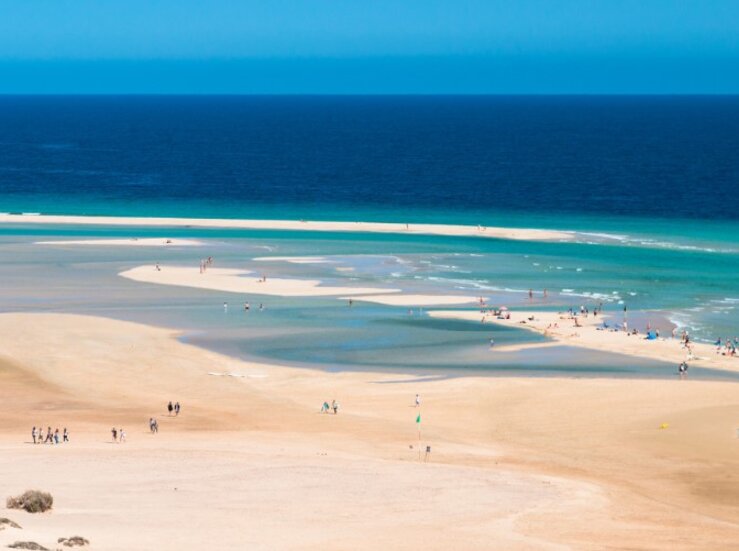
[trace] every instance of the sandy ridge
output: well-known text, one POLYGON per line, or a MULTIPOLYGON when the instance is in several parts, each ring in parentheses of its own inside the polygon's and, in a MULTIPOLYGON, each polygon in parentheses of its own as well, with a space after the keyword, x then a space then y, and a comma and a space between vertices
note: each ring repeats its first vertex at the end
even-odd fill
POLYGON ((269 277, 262 280, 261 276, 250 270, 212 267, 203 272, 196 267, 161 265, 159 270, 150 265, 143 265, 118 273, 122 277, 140 282, 179 286, 244 294, 254 294, 289 297, 308 296, 318 297, 356 294, 361 295, 377 293, 397 293, 398 289, 342 286, 324 286, 320 280, 269 277))
POLYGON ((0 223, 100 225, 109 226, 225 228, 245 229, 341 232, 358 232, 455 236, 470 236, 517 240, 543 241, 560 240, 572 240, 575 232, 541 229, 492 227, 440 224, 417 224, 366 222, 301 221, 283 220, 258 220, 134 217, 37 215, 0 214, 0 223))
POLYGON ((72 246, 76 245, 89 246, 119 246, 142 247, 192 247, 205 246, 204 242, 199 240, 159 237, 157 238, 137 238, 115 239, 92 239, 70 240, 62 240, 38 241, 33 243, 37 245, 64 246, 72 246))

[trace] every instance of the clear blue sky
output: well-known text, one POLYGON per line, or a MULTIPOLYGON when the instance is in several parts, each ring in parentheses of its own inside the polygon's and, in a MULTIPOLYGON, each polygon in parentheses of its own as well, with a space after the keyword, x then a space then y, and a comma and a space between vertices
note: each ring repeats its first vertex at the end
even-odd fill
POLYGON ((570 93, 739 93, 739 0, 393 0, 126 0, 0 0, 0 93, 570 93))

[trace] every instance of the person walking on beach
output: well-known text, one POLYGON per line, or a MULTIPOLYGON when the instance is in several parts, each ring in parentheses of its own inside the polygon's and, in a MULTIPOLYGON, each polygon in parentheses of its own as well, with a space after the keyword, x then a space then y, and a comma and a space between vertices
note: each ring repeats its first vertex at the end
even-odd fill
POLYGON ((118 435, 117 430, 114 426, 111 430, 112 436, 112 440, 114 443, 117 442, 117 437, 118 435))
POLYGON ((173 409, 173 405, 171 401, 170 400, 167 406, 168 414, 170 416, 171 416, 174 408, 173 409))
POLYGON ((36 444, 37 431, 36 426, 33 426, 32 431, 31 431, 33 443, 36 444))
POLYGON ((119 442, 123 443, 124 442, 126 441, 126 436, 124 431, 123 428, 120 428, 119 433, 119 442))
POLYGON ((59 430, 60 429, 56 428, 53 439, 55 444, 59 444, 59 430))
POLYGON ((416 408, 420 407, 421 403, 420 395, 416 393, 415 398, 415 406, 416 408))
POLYGON ((333 400, 332 403, 332 407, 334 414, 337 414, 338 412, 339 407, 339 403, 335 400, 333 400))
POLYGON ((68 431, 66 427, 63 430, 63 441, 64 443, 68 443, 69 441, 68 431))
POLYGON ((678 370, 680 377, 680 379, 685 379, 688 370, 688 366, 687 362, 684 361, 680 363, 678 370))
POLYGON ((179 402, 176 402, 174 406, 175 416, 178 416, 180 411, 180 407, 181 407, 179 402))
POLYGON ((53 434, 50 426, 48 427, 47 428, 47 432, 45 440, 45 443, 53 443, 53 434))

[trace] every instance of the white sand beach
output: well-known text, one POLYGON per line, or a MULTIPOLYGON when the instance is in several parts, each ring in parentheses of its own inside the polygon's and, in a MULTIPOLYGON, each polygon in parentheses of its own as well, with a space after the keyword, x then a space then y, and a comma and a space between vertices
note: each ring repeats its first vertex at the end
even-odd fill
POLYGON ((288 220, 199 219, 193 218, 166 218, 95 216, 32 215, 0 214, 0 224, 59 224, 115 226, 163 227, 224 228, 270 230, 337 232, 357 232, 457 236, 471 236, 501 239, 536 241, 551 241, 572 240, 575 236, 574 232, 542 229, 492 227, 443 224, 414 224, 367 222, 300 221, 288 220))
POLYGON ((159 271, 153 265, 143 265, 122 272, 118 275, 139 282, 180 286, 242 294, 254 294, 291 297, 353 295, 362 295, 376 293, 394 293, 400 291, 395 289, 353 287, 343 286, 339 287, 323 286, 321 281, 295 278, 279 278, 267 277, 262 281, 262 275, 246 270, 209 267, 204 273, 197 267, 161 265, 159 271))
MULTIPOLYGON (((429 316, 437 318, 465 320, 478 323, 487 323, 519 327, 540 333, 562 344, 638 357, 671 362, 677 366, 681 361, 688 361, 690 365, 739 371, 739 357, 731 357, 717 353, 716 347, 705 343, 692 343, 693 354, 683 347, 679 338, 672 338, 668 335, 652 340, 647 340, 643 332, 638 335, 631 335, 623 331, 603 330, 603 317, 577 315, 577 322, 565 312, 525 311, 510 312, 510 319, 499 319, 495 316, 481 312, 477 310, 434 310, 426 312, 429 316)), ((540 343, 523 346, 538 347, 540 343)))
POLYGON ((463 377, 430 381, 403 374, 332 373, 239 361, 180 342, 172 330, 96 317, 56 314, 0 314, 0 485, 5 497, 34 487, 54 494, 54 510, 38 516, 2 508, 0 514, 23 526, 0 531, 0 546, 23 539, 55 549, 57 538, 79 535, 89 539, 93 550, 310 549, 599 549, 604 547, 650 549, 730 549, 739 538, 739 457, 736 453, 737 385, 717 382, 608 379, 463 377), (63 445, 29 444, 32 425, 69 427, 72 441, 63 445), (336 399, 342 404, 338 415, 318 413, 322 401, 336 399), (111 443, 110 427, 126 428, 127 443, 111 443), (178 400, 184 405, 180 417, 166 415, 167 400, 178 400), (260 377, 212 377, 207 374, 215 369, 260 377), (151 435, 146 423, 151 416, 160 420, 160 433, 151 435), (420 409, 412 405, 416 392, 424 398, 420 409), (417 415, 422 416, 419 460, 417 415))
POLYGON ((374 303, 393 306, 416 307, 470 304, 478 301, 478 297, 455 295, 439 295, 417 294, 411 294, 397 293, 399 294, 385 295, 380 294, 369 296, 362 296, 342 297, 343 301, 350 298, 355 301, 374 303))
POLYGON ((71 246, 80 245, 89 246, 120 246, 143 247, 199 247, 205 245, 204 241, 188 239, 166 238, 160 237, 158 238, 139 238, 117 239, 100 239, 66 240, 40 241, 33 243, 38 245, 71 246))

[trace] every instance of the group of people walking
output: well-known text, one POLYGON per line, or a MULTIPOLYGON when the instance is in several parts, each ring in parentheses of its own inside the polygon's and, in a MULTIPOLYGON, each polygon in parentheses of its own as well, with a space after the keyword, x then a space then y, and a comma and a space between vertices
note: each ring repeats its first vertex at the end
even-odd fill
MULTIPOLYGON (((39 427, 33 426, 31 433, 33 444, 40 444, 44 443, 53 444, 57 444, 69 442, 69 433, 66 427, 60 432, 59 427, 54 430, 49 426, 44 433, 43 427, 39 427)), ((112 441, 118 443, 126 442, 126 433, 123 428, 111 427, 112 441)), ((166 407, 170 416, 174 413, 175 417, 179 415, 181 408, 179 401, 174 403, 170 401, 166 407)), ((152 417, 149 420, 149 429, 152 434, 158 433, 159 426, 158 421, 152 417)), ((338 403, 334 402, 334 413, 338 412, 338 403)), ((328 404, 324 405, 328 408, 328 404)))
POLYGON ((332 400, 332 402, 330 406, 327 401, 324 401, 324 402, 321 409, 321 413, 329 413, 332 409, 334 414, 337 414, 339 409, 339 404, 336 400, 332 400))
POLYGON ((200 262, 200 272, 201 274, 206 272, 208 267, 212 266, 213 262, 213 258, 214 257, 210 256, 206 259, 201 259, 200 262))
POLYGON ((35 425, 32 429, 31 433, 34 444, 46 443, 51 444, 57 444, 69 442, 69 434, 66 426, 61 434, 58 427, 53 432, 50 426, 48 427, 45 436, 42 426, 37 427, 35 425))
POLYGON ((118 429, 114 427, 111 429, 112 437, 112 441, 115 443, 124 443, 126 440, 126 434, 123 428, 118 429))
POLYGON ((174 405, 170 400, 167 406, 168 414, 170 417, 174 411, 175 416, 178 416, 180 411, 181 407, 179 402, 175 402, 174 405))

